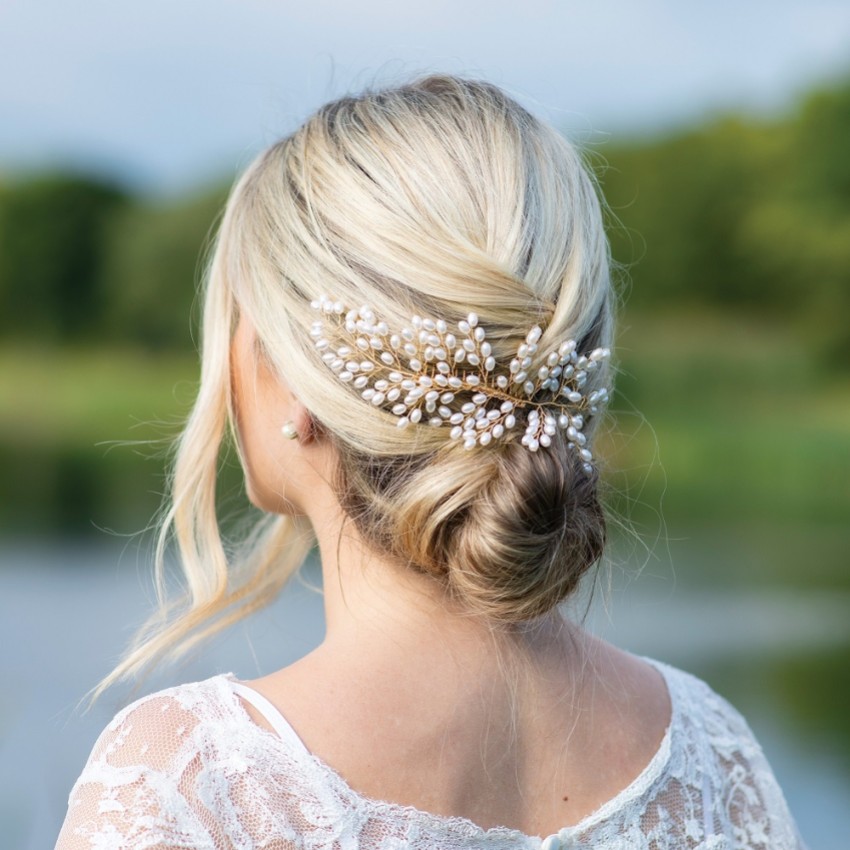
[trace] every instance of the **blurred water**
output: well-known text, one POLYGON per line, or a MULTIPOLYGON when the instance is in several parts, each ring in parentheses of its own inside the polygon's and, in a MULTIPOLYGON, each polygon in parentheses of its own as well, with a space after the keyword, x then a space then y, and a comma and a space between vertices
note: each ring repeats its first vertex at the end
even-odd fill
MULTIPOLYGON (((130 635, 150 609, 152 593, 146 560, 103 547, 67 545, 62 547, 24 546, 0 550, 0 827, 4 848, 52 848, 64 815, 68 793, 97 735, 120 705, 111 694, 85 715, 77 707, 86 690, 110 669, 130 635)), ((791 653, 821 653, 850 643, 850 601, 845 594, 672 590, 672 583, 649 578, 595 598, 586 621, 592 629, 633 652, 654 656, 702 675, 744 711, 768 755, 811 850, 846 850, 846 814, 850 805, 850 773, 847 762, 831 746, 816 747, 771 691, 758 687, 765 671, 782 664, 791 653)), ((145 691, 229 670, 246 679, 294 660, 321 641, 323 621, 321 596, 294 580, 275 605, 234 628, 191 661, 144 684, 145 691)), ((310 582, 317 579, 315 568, 309 566, 304 573, 310 582)), ((574 615, 584 614, 583 603, 576 603, 574 615)))

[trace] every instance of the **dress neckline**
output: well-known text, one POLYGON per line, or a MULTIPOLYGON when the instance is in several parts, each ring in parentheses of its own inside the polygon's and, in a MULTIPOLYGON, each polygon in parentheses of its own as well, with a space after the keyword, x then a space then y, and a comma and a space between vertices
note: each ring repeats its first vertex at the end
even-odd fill
POLYGON ((530 850, 539 850, 542 843, 556 835, 563 847, 568 847, 571 839, 611 817, 654 784, 670 760, 673 733, 679 726, 682 708, 673 675, 675 671, 665 663, 643 656, 638 656, 659 672, 665 684, 671 708, 671 716, 659 746, 647 764, 626 786, 592 812, 575 824, 564 826, 551 836, 545 837, 527 834, 516 828, 501 826, 486 828, 465 817, 435 814, 413 806, 372 798, 357 791, 328 763, 308 749, 284 715, 266 699, 262 713, 273 712, 273 716, 265 718, 275 730, 283 728, 291 733, 285 737, 258 724, 251 717, 239 697, 239 690, 246 688, 261 696, 258 692, 238 680, 232 672, 216 677, 224 682, 240 720, 246 722, 259 734, 276 742, 307 764, 319 775, 331 783, 338 794, 361 808, 365 808, 377 815, 401 815, 433 828, 459 833, 467 840, 483 840, 494 839, 507 840, 513 846, 520 843, 530 850))

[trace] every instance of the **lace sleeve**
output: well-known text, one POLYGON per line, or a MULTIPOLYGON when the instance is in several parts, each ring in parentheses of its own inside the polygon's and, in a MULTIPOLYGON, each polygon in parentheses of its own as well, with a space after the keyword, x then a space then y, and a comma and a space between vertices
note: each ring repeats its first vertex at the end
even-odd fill
POLYGON ((725 700, 712 693, 716 708, 716 725, 709 722, 715 756, 719 769, 719 780, 709 792, 715 796, 714 813, 723 812, 725 831, 736 847, 742 847, 748 850, 805 850, 805 845, 800 836, 779 784, 756 738, 742 715, 725 700))
POLYGON ((136 703, 118 715, 100 736, 81 775, 71 791, 67 815, 55 850, 178 850, 206 850, 222 846, 215 839, 211 822, 205 816, 206 809, 196 795, 194 779, 200 770, 201 754, 194 740, 198 719, 173 696, 158 695, 136 703))

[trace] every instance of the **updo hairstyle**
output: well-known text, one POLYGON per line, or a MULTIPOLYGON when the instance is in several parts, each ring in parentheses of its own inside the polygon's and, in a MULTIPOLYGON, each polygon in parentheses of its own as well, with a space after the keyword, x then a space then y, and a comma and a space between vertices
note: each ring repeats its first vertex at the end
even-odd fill
MULTIPOLYGON (((249 315, 266 356, 337 449, 339 462, 334 484, 342 506, 368 545, 439 581, 464 610, 499 623, 518 623, 542 615, 565 598, 602 553, 606 526, 597 493, 597 471, 588 472, 559 429, 550 447, 533 452, 520 443, 522 426, 490 445, 467 450, 444 429, 419 424, 400 429, 391 411, 368 403, 325 364, 310 335, 314 300, 327 295, 352 307, 366 305, 391 328, 402 328, 415 315, 444 319, 451 326, 475 310, 502 372, 533 325, 543 328, 535 373, 549 352, 567 339, 576 339, 580 353, 612 344, 612 303, 608 249, 596 187, 573 146, 492 84, 437 74, 394 88, 342 98, 323 107, 300 128, 262 153, 237 183, 227 205, 207 277, 201 390, 179 448, 167 525, 175 530, 187 583, 187 604, 176 620, 147 634, 114 675, 126 675, 178 644, 181 649, 272 599, 309 550, 312 539, 303 517, 268 516, 253 537, 253 551, 237 571, 228 565, 215 514, 216 472, 222 440, 232 417, 227 354, 238 310, 249 315)), ((606 366, 588 374, 588 391, 609 382, 606 366)), ((587 416, 583 432, 590 439, 598 422, 587 416)))

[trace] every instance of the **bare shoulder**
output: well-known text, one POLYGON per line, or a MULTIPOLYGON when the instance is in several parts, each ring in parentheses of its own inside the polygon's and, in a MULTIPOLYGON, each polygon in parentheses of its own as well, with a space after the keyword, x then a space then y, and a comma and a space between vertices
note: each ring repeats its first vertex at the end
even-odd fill
POLYGON ((592 685, 597 701, 610 703, 613 709, 624 719, 630 718, 631 723, 649 732, 663 732, 671 723, 673 712, 673 699, 666 677, 655 664, 624 651, 601 639, 587 635, 585 674, 592 685))

